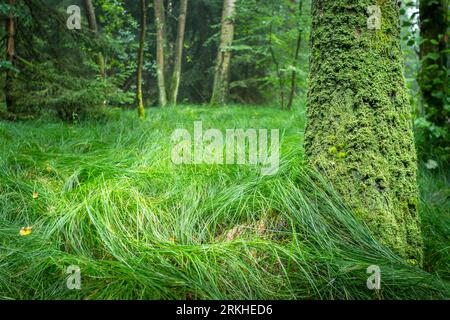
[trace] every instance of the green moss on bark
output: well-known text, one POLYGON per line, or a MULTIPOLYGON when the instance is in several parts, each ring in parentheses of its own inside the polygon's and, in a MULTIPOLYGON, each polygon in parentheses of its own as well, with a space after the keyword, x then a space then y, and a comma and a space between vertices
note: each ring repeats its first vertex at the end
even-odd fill
POLYGON ((422 264, 422 241, 417 210, 416 157, 412 128, 411 111, 405 87, 402 56, 400 45, 399 8, 396 0, 314 0, 313 5, 312 50, 305 144, 306 155, 310 163, 327 175, 345 201, 368 226, 376 237, 406 259, 416 264, 422 264), (381 30, 371 30, 367 28, 367 7, 376 4, 381 7, 382 17, 381 30))

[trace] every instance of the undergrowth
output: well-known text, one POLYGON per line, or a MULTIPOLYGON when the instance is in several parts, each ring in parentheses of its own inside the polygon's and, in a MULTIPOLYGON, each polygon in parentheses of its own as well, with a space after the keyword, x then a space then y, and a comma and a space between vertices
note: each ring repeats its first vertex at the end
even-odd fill
POLYGON ((0 299, 432 299, 450 298, 449 250, 450 224, 448 213, 448 179, 444 170, 437 174, 421 166, 420 183, 422 194, 421 214, 427 251, 424 269, 409 265, 371 237, 364 224, 356 220, 325 180, 307 168, 303 161, 303 115, 274 109, 238 106, 225 108, 184 106, 167 109, 148 109, 146 121, 140 121, 133 111, 112 110, 108 120, 68 124, 42 119, 18 123, 0 122, 0 299), (175 165, 171 163, 171 134, 177 127, 192 130, 194 121, 203 120, 203 128, 252 128, 281 129, 281 165, 277 176, 261 176, 257 167, 232 165, 175 165), (67 268, 70 264, 80 266, 82 290, 70 290, 66 288, 67 268), (368 291, 366 270, 372 264, 381 268, 381 290, 368 291), (23 226, 33 226, 32 233, 24 238, 18 235, 23 226))

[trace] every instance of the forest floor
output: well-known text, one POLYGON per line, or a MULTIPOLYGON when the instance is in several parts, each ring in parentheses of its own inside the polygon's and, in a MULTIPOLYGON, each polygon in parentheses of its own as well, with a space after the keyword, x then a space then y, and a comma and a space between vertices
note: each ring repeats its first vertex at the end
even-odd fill
POLYGON ((239 106, 223 108, 185 106, 175 109, 148 109, 146 121, 139 121, 134 111, 112 110, 107 121, 90 121, 69 125, 53 120, 41 119, 17 123, 0 121, 0 299, 383 299, 450 298, 450 230, 448 177, 439 169, 429 170, 420 164, 421 210, 426 248, 426 261, 423 269, 409 265, 372 238, 362 223, 358 221, 323 180, 305 168, 301 149, 305 116, 269 108, 239 106), (281 128, 281 160, 279 172, 273 176, 262 176, 257 167, 246 165, 174 165, 171 160, 171 133, 178 128, 193 129, 193 122, 203 120, 203 127, 223 130, 234 128, 281 128), (381 289, 373 291, 367 288, 367 269, 372 264, 381 268, 381 289), (81 290, 68 290, 68 266, 80 267, 81 290), (19 235, 20 228, 32 226, 31 234, 19 235))

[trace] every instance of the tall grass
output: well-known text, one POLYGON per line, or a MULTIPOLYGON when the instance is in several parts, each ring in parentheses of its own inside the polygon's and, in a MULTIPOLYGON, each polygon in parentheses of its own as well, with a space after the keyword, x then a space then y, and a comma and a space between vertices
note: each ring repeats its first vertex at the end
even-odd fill
POLYGON ((435 182, 425 170, 421 175, 424 221, 428 252, 425 270, 409 265, 371 237, 364 224, 356 220, 327 183, 304 165, 301 145, 304 125, 302 114, 292 114, 268 108, 235 107, 219 108, 185 106, 174 109, 148 110, 147 120, 139 122, 134 112, 112 111, 108 121, 69 125, 44 119, 21 123, 0 123, 0 299, 413 299, 450 298, 448 236, 449 238, 448 201, 433 199, 442 190, 428 189, 435 182), (170 162, 171 134, 175 128, 191 129, 196 120, 202 120, 204 128, 278 128, 283 130, 281 168, 276 176, 262 177, 257 167, 230 165, 175 165, 170 162), (366 269, 371 265, 381 266, 382 289, 375 291, 368 290, 366 269), (68 265, 79 265, 83 284, 81 290, 69 290, 66 286, 68 265), (23 226, 33 226, 33 233, 25 238, 18 235, 23 226))

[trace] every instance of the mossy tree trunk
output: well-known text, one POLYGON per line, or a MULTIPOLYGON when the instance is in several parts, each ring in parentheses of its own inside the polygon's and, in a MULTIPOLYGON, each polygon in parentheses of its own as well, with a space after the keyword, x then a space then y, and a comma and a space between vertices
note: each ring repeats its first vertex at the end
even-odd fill
POLYGON ((145 0, 140 0, 140 11, 141 19, 139 51, 138 54, 137 77, 136 82, 136 98, 138 106, 137 105, 138 114, 140 118, 145 118, 145 112, 143 99, 142 88, 142 79, 144 60, 145 37, 146 31, 146 4, 145 0))
POLYGON ((215 73, 211 103, 213 105, 225 104, 228 92, 228 80, 231 58, 232 52, 230 48, 234 39, 234 24, 236 0, 224 0, 222 17, 221 28, 221 34, 216 63, 215 73))
POLYGON ((441 127, 448 125, 449 117, 448 110, 446 113, 445 106, 447 101, 448 81, 447 55, 448 33, 448 0, 420 0, 420 30, 423 41, 420 46, 421 67, 419 79, 422 95, 427 108, 426 112, 429 116, 429 120, 441 127))
MULTIPOLYGON (((89 29, 97 36, 98 36, 98 26, 95 14, 94 4, 93 6, 92 0, 85 0, 84 2, 84 6, 88 20, 89 29)), ((99 68, 101 77, 106 78, 105 64, 105 60, 103 54, 99 51, 96 55, 97 64, 99 68)))
POLYGON ((170 103, 176 106, 177 102, 178 94, 181 76, 182 61, 183 53, 184 39, 186 20, 187 12, 188 0, 181 0, 180 5, 180 11, 178 21, 178 28, 176 41, 175 48, 175 60, 173 73, 172 77, 170 97, 170 103))
POLYGON ((399 8, 397 0, 374 1, 370 0, 313 0, 312 4, 311 65, 309 84, 307 115, 307 124, 305 132, 305 152, 309 163, 329 178, 348 206, 352 208, 356 216, 363 220, 376 238, 412 263, 422 264, 422 240, 417 209, 418 199, 418 190, 416 182, 416 154, 412 127, 411 110, 405 86, 400 38, 399 8), (379 4, 382 16, 380 29, 368 30, 368 6, 379 4))
POLYGON ((157 43, 157 77, 159 93, 159 102, 160 106, 165 107, 167 104, 167 96, 165 80, 165 47, 166 43, 165 26, 165 10, 163 0, 154 0, 154 6, 155 16, 157 43))
POLYGON ((15 24, 14 9, 15 0, 8 0, 8 3, 10 12, 8 17, 6 20, 6 34, 7 38, 6 43, 6 59, 10 65, 6 71, 5 86, 4 88, 7 112, 15 112, 15 102, 13 90, 14 73, 13 69, 15 60, 15 24))

